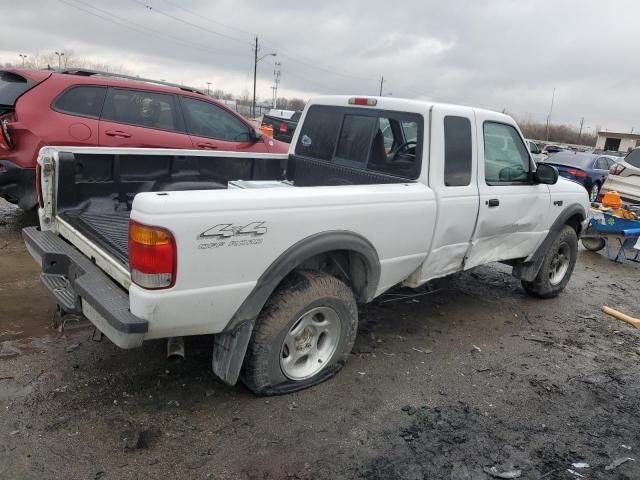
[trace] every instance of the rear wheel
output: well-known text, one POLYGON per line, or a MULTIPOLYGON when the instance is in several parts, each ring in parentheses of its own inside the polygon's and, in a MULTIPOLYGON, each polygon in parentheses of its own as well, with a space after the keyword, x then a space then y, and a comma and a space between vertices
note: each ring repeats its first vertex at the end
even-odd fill
POLYGON ((542 298, 551 298, 556 296, 564 289, 572 274, 577 258, 577 235, 571 226, 565 225, 551 244, 543 260, 542 265, 538 274, 534 280, 530 282, 522 280, 523 287, 528 294, 542 298))
POLYGON ((257 320, 243 365, 242 380, 253 392, 261 394, 277 394, 293 392, 315 385, 330 378, 340 370, 348 358, 354 343, 357 330, 357 307, 353 291, 337 278, 318 272, 301 271, 295 273, 273 294, 257 320))

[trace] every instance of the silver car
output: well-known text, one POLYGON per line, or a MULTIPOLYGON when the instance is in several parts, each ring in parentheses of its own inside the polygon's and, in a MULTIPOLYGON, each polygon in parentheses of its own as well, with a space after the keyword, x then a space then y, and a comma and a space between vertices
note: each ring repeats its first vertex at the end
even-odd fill
POLYGON ((640 203, 640 148, 636 148, 629 153, 622 159, 617 159, 617 163, 612 166, 608 177, 602 188, 601 193, 605 193, 609 191, 617 191, 626 202, 633 203, 640 203))

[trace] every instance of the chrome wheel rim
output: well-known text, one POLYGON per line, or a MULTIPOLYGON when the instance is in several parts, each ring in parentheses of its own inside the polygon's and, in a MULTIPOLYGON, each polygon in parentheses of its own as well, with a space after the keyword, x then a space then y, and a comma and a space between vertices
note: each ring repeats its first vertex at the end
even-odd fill
POLYGON ((599 190, 597 185, 593 185, 590 192, 590 201, 592 202, 596 202, 598 197, 599 190))
POLYGON ((557 285, 563 280, 569 268, 571 256, 571 251, 568 244, 563 242, 558 249, 558 250, 554 255, 551 261, 549 271, 549 280, 552 285, 557 285))
POLYGON ((341 327, 341 321, 336 311, 329 307, 317 307, 306 312, 294 323, 285 336, 280 352, 280 366, 284 375, 291 380, 304 380, 317 374, 330 361, 336 350, 340 339, 341 327))

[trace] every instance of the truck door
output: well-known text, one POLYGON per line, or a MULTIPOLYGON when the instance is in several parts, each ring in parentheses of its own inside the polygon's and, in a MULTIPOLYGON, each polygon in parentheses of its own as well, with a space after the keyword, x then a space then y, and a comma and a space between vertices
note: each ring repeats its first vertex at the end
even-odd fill
POLYGON ((550 192, 547 185, 536 184, 533 179, 534 164, 521 134, 514 124, 505 121, 505 117, 493 115, 489 112, 476 111, 476 122, 479 160, 478 167, 478 187, 480 194, 479 213, 471 247, 464 268, 468 268, 490 262, 528 257, 535 249, 548 230, 547 222, 550 205, 550 192))
POLYGON ((474 111, 469 108, 450 106, 445 107, 434 106, 431 116, 431 147, 428 182, 436 197, 438 206, 434 237, 429 255, 422 269, 423 281, 462 270, 465 256, 469 249, 479 209, 479 195, 477 181, 477 148, 474 111))

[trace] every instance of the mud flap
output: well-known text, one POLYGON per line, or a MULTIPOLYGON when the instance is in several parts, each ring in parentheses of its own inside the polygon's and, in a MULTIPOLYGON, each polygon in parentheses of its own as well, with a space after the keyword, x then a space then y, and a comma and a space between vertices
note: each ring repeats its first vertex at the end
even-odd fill
POLYGON ((252 320, 243 323, 237 327, 234 331, 221 333, 214 336, 214 340, 212 360, 212 370, 221 380, 230 385, 235 385, 238 379, 251 335, 256 320, 252 320))

